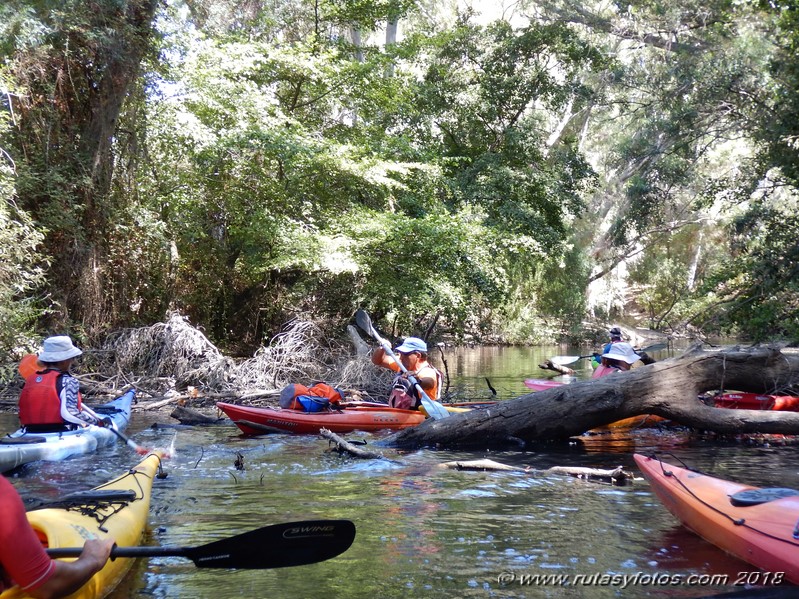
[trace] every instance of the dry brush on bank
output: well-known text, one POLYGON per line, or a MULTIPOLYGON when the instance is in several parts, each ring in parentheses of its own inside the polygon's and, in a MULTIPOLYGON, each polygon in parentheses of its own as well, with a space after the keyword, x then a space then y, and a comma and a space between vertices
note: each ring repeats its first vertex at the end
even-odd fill
MULTIPOLYGON (((256 404, 276 404, 280 390, 289 383, 310 384, 314 381, 324 381, 341 388, 357 389, 363 398, 371 399, 382 396, 388 388, 390 379, 366 358, 353 357, 351 345, 325 339, 320 329, 312 322, 300 320, 291 321, 249 359, 237 359, 224 355, 199 328, 192 326, 184 316, 174 312, 163 322, 143 327, 113 332, 99 348, 85 348, 81 363, 73 369, 87 398, 118 395, 126 387, 135 386, 145 408, 155 408, 177 402, 200 406, 212 405, 219 400, 245 401, 256 404)), ((18 377, 2 391, 2 406, 13 409, 16 405, 22 380, 18 377)))

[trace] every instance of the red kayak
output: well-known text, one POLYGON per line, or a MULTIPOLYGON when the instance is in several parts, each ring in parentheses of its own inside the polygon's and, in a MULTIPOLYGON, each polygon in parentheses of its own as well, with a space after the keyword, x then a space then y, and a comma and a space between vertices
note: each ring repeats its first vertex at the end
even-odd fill
POLYGON ((759 488, 719 479, 669 464, 656 459, 635 454, 633 458, 656 494, 670 512, 688 528, 712 544, 762 570, 757 579, 743 581, 754 584, 779 584, 783 582, 799 583, 799 490, 783 488, 759 488))
POLYGON ((425 420, 425 415, 419 411, 398 409, 385 406, 360 406, 345 407, 339 411, 328 411, 311 413, 295 410, 278 408, 242 406, 217 401, 217 407, 225 413, 239 428, 246 435, 260 435, 271 432, 302 434, 318 434, 321 428, 325 428, 335 433, 347 433, 357 430, 369 432, 387 429, 397 430, 418 425, 425 420))
POLYGON ((763 410, 795 411, 799 411, 799 397, 793 396, 786 396, 766 395, 744 392, 728 392, 713 397, 714 406, 724 408, 740 409, 763 410))

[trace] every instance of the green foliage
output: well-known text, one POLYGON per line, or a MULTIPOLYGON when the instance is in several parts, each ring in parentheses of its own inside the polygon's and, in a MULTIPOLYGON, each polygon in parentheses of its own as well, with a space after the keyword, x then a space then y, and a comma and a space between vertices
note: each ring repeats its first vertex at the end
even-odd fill
MULTIPOLYGON (((42 291, 45 275, 46 262, 39 250, 43 236, 35 227, 26 213, 19 209, 15 202, 15 180, 14 165, 5 149, 5 144, 0 142, 0 354, 13 359, 35 344, 34 326, 36 318, 42 314, 47 305, 46 301, 38 295, 42 291)), ((0 110, 0 141, 4 138, 9 126, 9 113, 0 110)), ((11 82, 4 69, 0 66, 0 88, 11 89, 11 82)))
POLYGON ((727 333, 739 333, 758 342, 776 337, 796 342, 799 338, 799 243, 799 219, 797 215, 798 199, 779 193, 775 201, 754 204, 733 223, 733 235, 729 238, 730 257, 709 275, 700 293, 708 299, 705 311, 699 313, 694 321, 697 325, 727 333))
POLYGON ((37 317, 43 314, 47 302, 37 294, 44 287, 46 263, 37 249, 42 237, 35 229, 27 216, 19 210, 13 202, 9 193, 11 176, 5 168, 0 167, 0 248, 0 340, 0 354, 9 355, 17 355, 35 344, 34 326, 37 317))
POLYGON ((680 301, 688 297, 689 291, 687 284, 688 274, 688 267, 683 261, 671 256, 666 252, 657 253, 649 252, 646 259, 636 264, 631 270, 631 282, 636 283, 634 302, 643 309, 648 319, 649 327, 658 330, 664 328, 664 324, 676 328, 679 314, 675 313, 675 308, 680 301))
POLYGON ((585 290, 590 272, 590 268, 583 253, 573 246, 560 261, 551 259, 545 262, 535 275, 533 290, 537 313, 553 317, 559 321, 561 329, 565 331, 572 330, 582 323, 582 318, 585 313, 586 305, 585 290))
MULTIPOLYGON (((0 166, 0 354, 15 359, 36 344, 34 329, 36 319, 44 313, 47 303, 40 295, 44 284, 46 263, 39 251, 42 235, 36 230, 28 216, 18 208, 14 201, 14 176, 7 162, 3 160, 0 166)), ((0 154, 6 156, 0 147, 0 154)))
POLYGON ((467 323, 472 323, 481 310, 500 303, 510 285, 503 267, 499 240, 490 241, 491 231, 466 214, 456 216, 440 213, 414 219, 388 215, 374 217, 378 228, 373 231, 373 239, 359 246, 356 257, 363 267, 366 280, 361 291, 365 303, 379 318, 391 314, 397 327, 403 334, 418 333, 415 322, 435 316, 444 317, 444 322, 457 333, 462 333, 467 323))
POLYGON ((757 120, 757 126, 754 130, 756 137, 763 142, 764 153, 763 158, 767 166, 777 166, 783 175, 795 186, 799 185, 799 149, 796 144, 799 139, 799 65, 795 59, 799 50, 799 8, 794 0, 761 2, 763 9, 773 15, 777 24, 776 50, 770 58, 769 71, 772 77, 771 83, 766 90, 768 94, 765 101, 755 113, 757 120))
MULTIPOLYGON (((83 302, 111 326, 160 320, 167 308, 181 307, 218 339, 254 344, 296 314, 341 322, 362 304, 395 333, 422 333, 431 323, 464 336, 500 331, 518 341, 571 333, 584 317, 588 281, 626 260, 639 305, 654 325, 677 326, 692 313, 693 321, 762 338, 772 331, 791 337, 796 295, 791 238, 795 223, 769 199, 770 185, 797 185, 797 18, 793 3, 676 2, 634 1, 611 5, 536 2, 536 18, 519 26, 502 21, 477 26, 471 10, 453 17, 438 5, 388 0, 279 0, 272 3, 190 0, 191 23, 181 2, 167 2, 156 21, 161 38, 148 36, 150 24, 130 18, 150 2, 60 3, 14 0, 0 5, 0 49, 15 79, 14 127, 0 141, 16 169, 4 173, 2 197, 9 202, 1 235, 22 252, 10 264, 41 247, 58 261, 48 271, 49 290, 81 319, 83 302), (401 19, 399 42, 384 46, 384 23, 401 19), (146 74, 132 86, 103 87, 137 72, 142 55, 146 74), (700 290, 691 294, 687 277, 694 267, 700 290), (104 135, 101 124, 114 122, 116 128, 104 135)), ((15 300, 35 295, 38 270, 11 284, 15 300)), ((23 320, 6 319, 22 329, 36 309, 22 308, 23 320)))
POLYGON ((543 248, 554 250, 564 237, 568 217, 579 212, 583 205, 581 195, 591 183, 592 171, 568 137, 554 149, 547 148, 540 133, 543 123, 553 118, 571 97, 585 101, 589 91, 581 87, 577 76, 581 69, 600 64, 599 55, 564 25, 530 25, 517 31, 501 20, 482 29, 462 19, 455 28, 430 41, 433 57, 419 90, 419 103, 442 134, 435 140, 444 159, 442 165, 451 180, 450 205, 455 209, 465 206, 476 207, 485 214, 486 225, 511 235, 534 235, 543 248))

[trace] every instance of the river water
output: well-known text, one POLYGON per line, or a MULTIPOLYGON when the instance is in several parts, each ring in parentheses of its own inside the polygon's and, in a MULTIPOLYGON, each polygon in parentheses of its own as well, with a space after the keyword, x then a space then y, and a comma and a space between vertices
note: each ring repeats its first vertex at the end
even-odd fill
MULTIPOLYGON (((127 432, 142 446, 172 448, 172 458, 164 462, 169 477, 155 481, 147 544, 194 546, 274 523, 319 518, 352 519, 358 531, 353 546, 339 557, 313 565, 260 571, 197 569, 190 560, 171 558, 141 559, 111 598, 313 598, 592 597, 701 597, 739 588, 731 584, 738 575, 755 569, 719 550, 682 528, 639 478, 630 486, 616 487, 539 472, 554 465, 611 468, 620 465, 637 474, 631 454, 654 452, 712 474, 760 486, 799 487, 796 446, 751 446, 737 441, 708 441, 684 431, 645 430, 583 437, 534 451, 463 452, 424 450, 399 453, 379 446, 380 436, 355 433, 345 436, 398 461, 362 460, 329 452, 327 440, 310 436, 271 435, 244 439, 232 423, 203 427, 179 427, 167 416, 138 411, 127 432), (437 466, 444 461, 484 458, 533 469, 526 473, 453 471, 437 466), (601 575, 616 575, 616 584, 596 584, 601 575), (690 575, 703 575, 705 584, 686 584, 690 575), (522 584, 523 577, 539 575, 535 584, 522 584), (244 471, 233 467, 238 455, 243 459, 244 471), (729 584, 717 584, 726 575, 729 584)), ((536 365, 555 354, 580 354, 579 349, 557 348, 484 348, 447 350, 445 354, 451 389, 474 398, 491 397, 486 376, 501 400, 527 393, 522 379, 547 377, 536 365)), ((139 459, 122 443, 95 454, 58 462, 25 465, 11 480, 25 497, 46 499, 103 483, 139 459)), ((16 416, 0 413, 0 432, 16 429, 16 416)), ((582 368, 577 375, 587 377, 591 371, 582 368)))

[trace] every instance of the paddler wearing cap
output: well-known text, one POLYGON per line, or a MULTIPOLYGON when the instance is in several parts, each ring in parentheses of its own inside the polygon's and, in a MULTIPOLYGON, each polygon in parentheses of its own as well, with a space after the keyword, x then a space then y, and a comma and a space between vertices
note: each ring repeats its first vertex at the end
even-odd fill
POLYGON ((397 373, 392 383, 392 388, 389 398, 389 406, 404 409, 418 409, 421 405, 421 397, 408 378, 408 374, 415 377, 421 387, 431 399, 438 400, 440 396, 442 374, 428 362, 428 348, 425 341, 416 337, 407 337, 394 351, 398 354, 400 362, 408 370, 407 374, 402 372, 398 364, 388 355, 382 347, 377 347, 370 358, 375 365, 389 369, 397 373))
POLYGON ((45 339, 38 357, 39 365, 36 372, 27 376, 19 401, 19 416, 21 424, 28 432, 50 432, 73 429, 92 424, 105 425, 111 422, 98 419, 82 409, 82 398, 79 388, 79 381, 70 374, 69 370, 75 359, 82 354, 82 350, 76 347, 69 336, 55 336, 45 339))
POLYGON ((609 331, 610 341, 603 346, 602 355, 610 352, 614 343, 618 343, 623 341, 621 329, 617 326, 613 326, 609 331))

